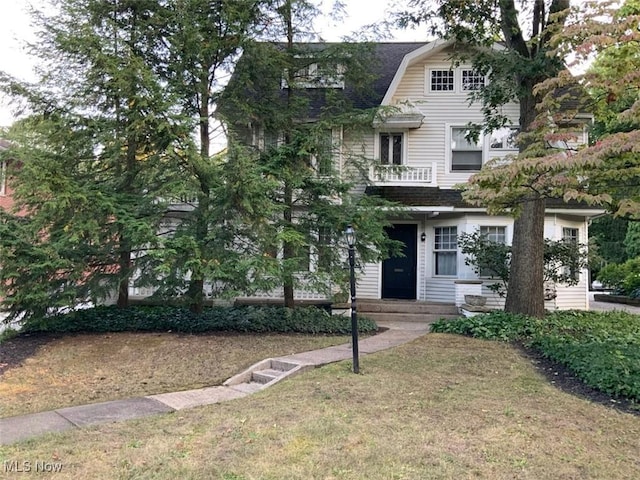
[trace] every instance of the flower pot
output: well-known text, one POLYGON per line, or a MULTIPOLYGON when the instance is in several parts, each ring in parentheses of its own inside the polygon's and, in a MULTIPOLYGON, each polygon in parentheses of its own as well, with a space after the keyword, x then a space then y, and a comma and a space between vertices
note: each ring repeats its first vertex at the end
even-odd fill
POLYGON ((487 298, 485 296, 479 295, 472 295, 466 294, 468 295, 464 295, 464 297, 465 303, 471 306, 484 306, 486 303, 487 298))

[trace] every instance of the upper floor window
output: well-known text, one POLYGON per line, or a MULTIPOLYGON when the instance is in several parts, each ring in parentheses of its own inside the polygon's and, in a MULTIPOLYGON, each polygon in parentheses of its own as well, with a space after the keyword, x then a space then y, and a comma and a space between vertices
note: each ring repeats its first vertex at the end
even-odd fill
POLYGON ((455 87, 454 75, 454 71, 449 69, 445 70, 430 70, 430 90, 435 92, 442 91, 454 91, 455 87))
POLYGON ((492 132, 490 136, 490 148, 496 150, 517 150, 518 148, 516 144, 516 138, 519 133, 519 127, 503 127, 492 132))
POLYGON ((316 170, 318 175, 323 176, 330 176, 333 171, 333 151, 334 147, 332 130, 328 129, 324 129, 320 133, 317 140, 314 151, 311 157, 311 165, 316 170))
POLYGON ((478 90, 484 86, 485 82, 485 76, 474 70, 470 69, 462 69, 462 90, 467 91, 478 90))
POLYGON ((380 163, 384 165, 403 165, 403 133, 399 132, 397 133, 380 133, 379 139, 380 141, 380 163))
MULTIPOLYGON (((343 64, 333 61, 328 61, 323 63, 311 62, 303 65, 291 76, 290 80, 299 88, 344 88, 344 76, 345 68, 343 64)), ((286 72, 282 80, 282 88, 289 88, 286 72)))
POLYGON ((434 258, 434 262, 435 266, 434 271, 435 275, 455 276, 457 273, 457 227, 452 226, 448 227, 435 227, 434 258))
POLYGON ((0 195, 6 195, 7 170, 7 166, 5 161, 0 161, 0 195))
POLYGON ((451 127, 451 171, 477 171, 481 169, 482 165, 483 152, 481 136, 476 142, 468 138, 470 131, 464 127, 451 127))

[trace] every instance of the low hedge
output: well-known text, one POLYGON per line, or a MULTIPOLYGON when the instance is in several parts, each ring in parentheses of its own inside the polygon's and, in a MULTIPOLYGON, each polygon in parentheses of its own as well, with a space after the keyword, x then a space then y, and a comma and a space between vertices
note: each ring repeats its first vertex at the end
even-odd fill
MULTIPOLYGON (((100 306, 90 309, 80 310, 41 319, 28 321, 22 328, 23 333, 48 332, 64 333, 71 332, 111 332, 134 331, 170 331, 188 333, 214 332, 218 331, 263 333, 346 334, 351 332, 350 318, 330 314, 325 310, 314 307, 307 307, 291 309, 273 306, 265 306, 207 307, 202 314, 196 314, 185 308, 174 306, 135 306, 125 309, 120 309, 114 306, 100 306)), ((373 332, 378 329, 374 321, 359 316, 359 331, 363 333, 373 332)))
POLYGON ((586 384, 614 396, 640 403, 640 316, 617 311, 607 312, 566 311, 550 313, 543 319, 536 319, 500 312, 448 321, 441 320, 433 324, 432 331, 436 332, 461 334, 480 338, 505 341, 517 341, 540 352, 543 356, 564 365, 586 384))

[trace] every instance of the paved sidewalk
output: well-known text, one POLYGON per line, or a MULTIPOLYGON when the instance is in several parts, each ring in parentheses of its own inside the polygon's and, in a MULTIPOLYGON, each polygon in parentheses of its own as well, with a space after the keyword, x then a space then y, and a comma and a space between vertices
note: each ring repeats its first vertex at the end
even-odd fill
MULTIPOLYGON (((201 389, 125 399, 58 409, 34 414, 4 418, 0 418, 0 445, 6 445, 47 433, 64 431, 69 429, 145 417, 162 413, 169 413, 188 408, 227 401, 246 396, 259 390, 246 383, 234 385, 209 387, 201 389)), ((430 325, 426 323, 408 322, 378 322, 379 327, 388 328, 385 332, 359 340, 359 351, 362 356, 404 344, 428 333, 430 325)), ((273 360, 296 362, 310 368, 353 358, 351 344, 346 344, 282 357, 273 360)))

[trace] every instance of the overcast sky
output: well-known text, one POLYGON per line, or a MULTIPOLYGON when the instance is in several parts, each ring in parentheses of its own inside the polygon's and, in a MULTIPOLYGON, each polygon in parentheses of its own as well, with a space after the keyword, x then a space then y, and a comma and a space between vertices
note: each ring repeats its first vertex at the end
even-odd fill
MULTIPOLYGON (((27 5, 41 3, 37 0, 2 0, 2 10, 0 16, 0 69, 22 79, 28 79, 33 78, 32 73, 33 64, 21 48, 24 41, 33 39, 33 33, 30 27, 30 20, 26 12, 27 5)), ((347 7, 347 16, 342 23, 336 24, 328 20, 320 24, 321 36, 325 41, 337 41, 364 26, 385 19, 385 11, 392 2, 388 0, 343 0, 347 7)), ((414 30, 395 32, 393 41, 421 41, 425 39, 424 35, 414 30)), ((6 102, 2 101, 0 105, 0 126, 6 126, 12 123, 14 118, 6 102)), ((325 4, 330 5, 332 0, 324 0, 325 4)))

